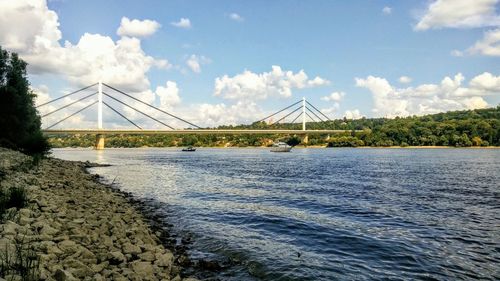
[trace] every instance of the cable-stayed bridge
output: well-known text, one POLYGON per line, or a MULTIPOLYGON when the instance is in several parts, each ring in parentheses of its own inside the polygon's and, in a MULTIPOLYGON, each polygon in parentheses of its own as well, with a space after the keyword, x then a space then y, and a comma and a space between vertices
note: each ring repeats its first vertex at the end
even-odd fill
POLYGON ((39 109, 67 98, 83 94, 83 96, 66 104, 53 109, 41 115, 42 120, 57 113, 62 113, 62 110, 72 108, 79 105, 78 110, 52 123, 41 131, 46 135, 91 134, 96 134, 96 149, 104 149, 105 135, 120 134, 174 134, 178 135, 187 134, 284 134, 303 136, 303 142, 307 143, 309 134, 322 134, 327 135, 339 133, 352 132, 348 130, 308 130, 306 126, 308 121, 319 122, 331 121, 329 118, 304 98, 256 122, 268 122, 267 129, 205 129, 183 118, 143 101, 127 93, 105 83, 99 82, 82 88, 36 106, 39 109), (71 118, 76 116, 89 109, 97 105, 97 126, 94 128, 82 129, 60 128, 61 124, 71 118), (107 108, 132 125, 136 129, 106 129, 103 125, 103 107, 107 108), (112 105, 118 104, 148 118, 165 128, 163 129, 145 129, 112 105), (272 128, 276 125, 291 119, 289 123, 302 122, 302 130, 287 130, 272 128), (166 122, 175 121, 184 125, 183 129, 176 129, 166 122), (144 108, 154 111, 156 115, 148 113, 144 108), (142 106, 140 110, 136 104, 142 106), (273 118, 278 118, 273 123, 273 118))

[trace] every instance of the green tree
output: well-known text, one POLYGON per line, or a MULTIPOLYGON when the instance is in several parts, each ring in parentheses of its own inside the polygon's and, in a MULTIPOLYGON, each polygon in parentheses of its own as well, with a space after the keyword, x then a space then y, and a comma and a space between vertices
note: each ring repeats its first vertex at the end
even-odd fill
POLYGON ((40 117, 34 105, 34 101, 35 95, 30 88, 26 72, 27 63, 20 59, 16 53, 10 53, 0 47, 0 145, 21 151, 28 154, 46 154, 50 148, 49 144, 40 129, 41 123, 40 117))

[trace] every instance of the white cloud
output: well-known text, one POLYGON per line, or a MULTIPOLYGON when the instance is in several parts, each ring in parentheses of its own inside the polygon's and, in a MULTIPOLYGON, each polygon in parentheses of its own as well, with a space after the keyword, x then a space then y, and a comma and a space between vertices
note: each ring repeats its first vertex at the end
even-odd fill
POLYGON ((489 26, 496 26, 500 25, 500 16, 496 14, 496 6, 499 0, 438 0, 430 3, 425 14, 420 19, 414 28, 416 30, 422 30, 444 28, 471 28, 489 26))
POLYGON ((390 15, 392 12, 392 8, 387 6, 382 9, 382 13, 385 15, 390 15))
POLYGON ((480 40, 476 42, 474 46, 471 47, 466 51, 471 54, 477 54, 489 56, 500 56, 500 28, 499 28, 485 32, 484 37, 480 40))
POLYGON ((189 68, 194 72, 196 73, 200 73, 201 71, 201 65, 210 63, 212 61, 208 58, 203 56, 198 56, 193 54, 187 59, 186 63, 189 68))
POLYGON ((227 75, 222 76, 215 79, 215 86, 214 95, 229 99, 243 99, 252 100, 265 99, 272 96, 281 97, 292 97, 292 89, 301 89, 309 87, 315 87, 325 85, 330 82, 318 76, 311 81, 302 69, 297 74, 290 71, 284 71, 278 66, 272 66, 271 72, 266 72, 259 74, 246 70, 242 73, 231 77, 227 75))
POLYGON ((325 96, 321 98, 321 100, 328 101, 333 101, 338 102, 342 100, 345 95, 345 93, 343 92, 332 92, 329 96, 325 96))
POLYGON ((407 76, 402 76, 399 78, 399 82, 405 84, 410 83, 412 80, 412 78, 407 76))
POLYGON ((236 13, 231 13, 229 16, 229 18, 235 21, 240 22, 244 21, 244 18, 238 14, 236 13))
POLYGON ((353 120, 355 119, 359 119, 365 116, 363 115, 362 115, 358 109, 354 109, 356 110, 346 110, 344 114, 344 117, 347 119, 353 120))
POLYGON ((160 86, 159 85, 156 89, 156 95, 159 97, 160 101, 160 107, 163 108, 168 109, 176 105, 180 104, 181 100, 179 96, 179 88, 177 87, 177 83, 172 81, 167 81, 166 83, 166 87, 160 86))
POLYGON ((463 55, 464 55, 462 51, 457 50, 453 50, 449 53, 453 56, 458 57, 463 57, 463 55))
POLYGON ((46 2, 42 0, 34 1, 21 0, 17 1, 0 1, 0 44, 8 49, 19 53, 20 57, 28 62, 28 73, 33 74, 56 74, 73 83, 74 87, 92 84, 101 79, 106 82, 127 91, 146 91, 149 87, 149 81, 146 75, 151 67, 168 68, 169 64, 167 60, 157 60, 145 53, 141 46, 141 42, 138 38, 130 37, 123 37, 115 42, 111 37, 95 34, 85 33, 75 45, 66 40, 62 45, 60 41, 62 36, 59 28, 58 15, 53 11, 48 9, 46 2))
POLYGON ((149 36, 156 32, 161 26, 158 22, 151 20, 142 20, 135 19, 131 20, 126 17, 122 17, 120 26, 117 31, 118 36, 146 37, 149 36))
POLYGON ((172 25, 176 27, 187 29, 191 28, 192 26, 189 18, 182 18, 177 22, 171 22, 171 26, 172 25))
POLYGON ((487 102, 482 97, 489 95, 496 95, 500 94, 500 76, 495 76, 486 72, 473 78, 470 82, 468 88, 462 85, 465 79, 461 73, 457 74, 453 79, 449 77, 445 77, 440 84, 424 84, 416 87, 402 88, 400 89, 392 86, 386 79, 372 76, 368 76, 366 79, 356 78, 356 86, 366 88, 372 93, 374 105, 373 111, 376 116, 384 116, 388 117, 429 114, 452 110, 483 108, 488 106, 487 102))

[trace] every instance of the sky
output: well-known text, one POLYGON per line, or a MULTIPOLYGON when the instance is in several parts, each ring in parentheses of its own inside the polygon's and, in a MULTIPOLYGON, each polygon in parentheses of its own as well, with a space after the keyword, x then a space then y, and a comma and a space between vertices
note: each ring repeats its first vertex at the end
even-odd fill
MULTIPOLYGON (((117 88, 141 100, 202 126, 248 124, 297 101, 304 97, 330 118, 389 117, 431 114, 445 111, 495 107, 500 104, 500 0, 340 1, 257 0, 253 1, 224 0, 214 1, 139 1, 117 0, 94 1, 58 0, 0 0, 0 46, 17 53, 28 62, 28 75, 39 104, 100 81, 117 88)), ((92 128, 96 126, 97 112, 94 106, 60 124, 56 128, 92 128)), ((144 127, 153 128, 162 127, 139 113, 105 97, 107 103, 144 127)), ((133 106, 178 128, 184 128, 186 124, 157 112, 138 102, 126 100, 133 106)), ((45 127, 94 101, 90 98, 77 105, 42 118, 45 127)), ((104 109, 105 128, 127 128, 132 126, 110 110, 104 109)), ((40 108, 42 115, 94 92, 95 88, 40 108)))

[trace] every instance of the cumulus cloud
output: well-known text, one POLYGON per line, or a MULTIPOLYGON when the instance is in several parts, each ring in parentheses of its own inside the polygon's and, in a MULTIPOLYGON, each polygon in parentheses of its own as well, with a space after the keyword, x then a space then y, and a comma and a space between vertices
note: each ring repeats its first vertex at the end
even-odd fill
POLYGON ((496 6, 499 0, 438 0, 430 3, 428 6, 426 11, 414 28, 416 30, 421 30, 445 28, 471 28, 489 26, 496 26, 500 25, 500 16, 496 14, 496 6))
POLYGON ((465 79, 463 75, 459 73, 452 78, 446 77, 442 80, 440 84, 425 84, 415 87, 401 88, 397 88, 393 86, 384 78, 369 76, 365 78, 355 78, 356 86, 368 89, 372 93, 374 105, 373 111, 376 116, 383 116, 388 117, 429 114, 451 110, 457 110, 483 108, 488 106, 487 102, 483 99, 484 96, 500 94, 500 76, 495 76, 487 72, 473 78, 469 83, 468 87, 462 85, 465 79))
POLYGON ((201 65, 210 63, 211 61, 210 59, 204 56, 198 56, 193 54, 187 59, 186 64, 192 71, 196 73, 200 73, 201 71, 201 65))
POLYGON ((468 53, 473 54, 477 54, 489 56, 500 56, 500 28, 495 29, 486 32, 481 40, 477 41, 474 45, 467 50, 468 53))
POLYGON ((188 29, 192 27, 191 22, 189 18, 182 18, 177 22, 171 22, 171 25, 176 27, 181 28, 188 29))
POLYGON ((180 104, 181 100, 179 94, 179 88, 177 87, 177 83, 172 81, 167 81, 165 87, 159 85, 156 89, 156 95, 159 97, 160 101, 160 107, 168 109, 176 105, 180 104))
POLYGON ((387 6, 382 9, 382 13, 385 15, 390 15, 392 12, 392 8, 387 6))
POLYGON ((142 20, 135 19, 131 20, 126 17, 122 17, 120 26, 117 31, 118 36, 146 37, 149 36, 156 32, 161 26, 158 22, 151 20, 142 20))
POLYGON ((365 116, 363 115, 362 115, 358 109, 353 109, 355 110, 346 110, 344 114, 344 117, 347 119, 353 120, 355 119, 359 119, 365 116))
POLYGON ((230 19, 235 21, 240 22, 244 21, 244 18, 238 14, 236 13, 231 13, 229 16, 230 19))
POLYGON ((265 99, 269 97, 292 97, 292 89, 300 89, 325 85, 330 82, 320 77, 316 77, 310 80, 305 72, 301 69, 297 74, 290 71, 283 71, 280 66, 272 66, 271 72, 266 72, 259 74, 246 70, 242 73, 231 77, 227 75, 222 76, 215 79, 215 86, 214 95, 222 97, 226 99, 240 99, 254 100, 265 99))
POLYGON ((338 102, 342 100, 345 95, 345 93, 343 92, 332 92, 329 96, 325 96, 320 99, 326 101, 331 101, 338 102))
POLYGON ((57 14, 48 8, 45 0, 21 0, 17 1, 0 1, 0 44, 8 49, 19 53, 22 58, 28 62, 28 70, 30 74, 42 74, 46 73, 59 75, 71 82, 75 87, 92 84, 100 80, 107 82, 127 91, 144 91, 148 89, 150 84, 146 74, 151 67, 168 68, 170 64, 165 60, 158 60, 146 54, 141 47, 141 42, 139 38, 125 36, 115 42, 111 37, 98 34, 85 33, 76 44, 66 41, 61 44, 61 33, 57 14))
POLYGON ((406 84, 411 82, 412 80, 412 78, 407 76, 402 76, 399 78, 399 82, 403 84, 406 84))

